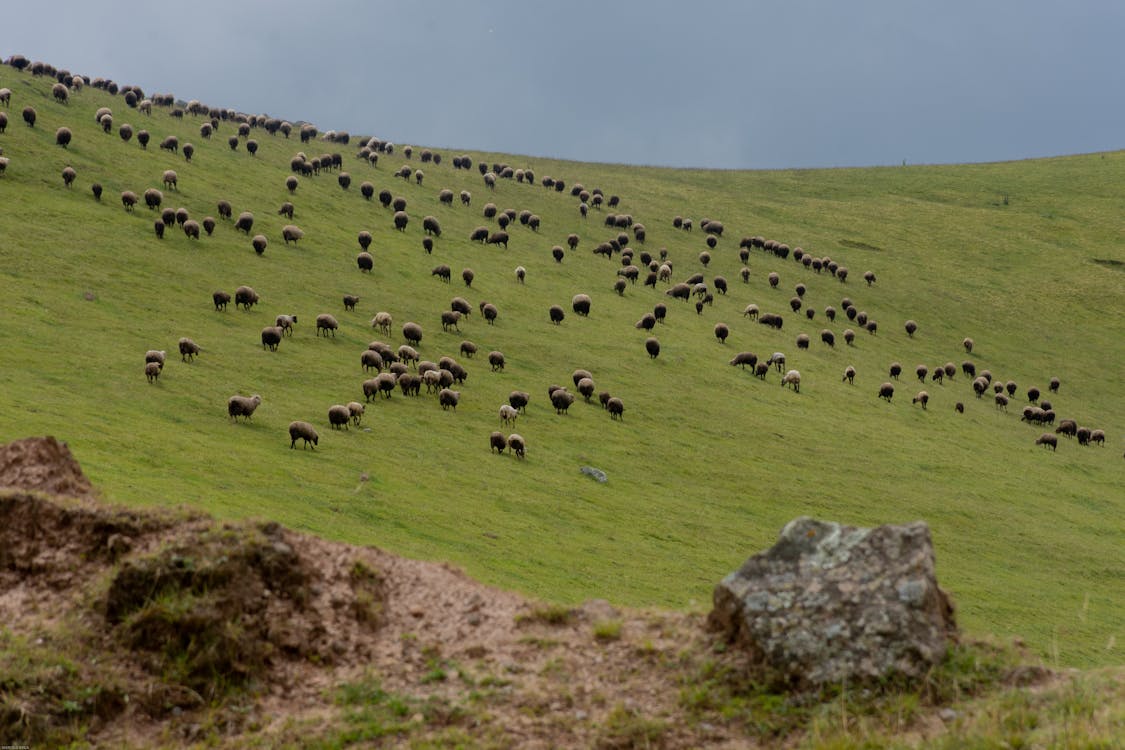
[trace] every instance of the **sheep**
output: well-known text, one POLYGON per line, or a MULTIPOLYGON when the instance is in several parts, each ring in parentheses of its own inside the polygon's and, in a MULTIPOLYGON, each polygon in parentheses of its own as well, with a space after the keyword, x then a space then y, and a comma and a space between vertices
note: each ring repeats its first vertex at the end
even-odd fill
POLYGON ((37 117, 36 111, 33 107, 27 106, 22 111, 22 116, 24 121, 29 127, 34 128, 37 117))
POLYGON ((939 366, 940 367, 935 367, 931 376, 931 380, 940 384, 943 380, 945 376, 945 372, 943 368, 939 366))
POLYGON ((253 226, 254 220, 253 214, 247 210, 240 213, 240 214, 235 224, 236 229, 243 232, 248 235, 253 226))
POLYGON ((158 220, 154 222, 154 230, 156 235, 158 239, 163 239, 165 229, 165 225, 163 221, 158 220))
POLYGON ((201 350, 199 346, 191 339, 187 337, 181 337, 178 342, 178 346, 182 361, 193 361, 195 356, 199 354, 201 350))
POLYGON ((756 353, 745 351, 737 354, 728 362, 732 366, 739 366, 744 369, 747 364, 753 369, 757 363, 758 359, 756 353))
POLYGON ((1072 437, 1076 435, 1078 428, 1076 421, 1071 419, 1065 419, 1060 421, 1058 426, 1055 431, 1058 434, 1062 434, 1068 437, 1072 437))
POLYGON ((580 293, 575 295, 572 299, 572 309, 577 315, 588 318, 591 306, 591 299, 588 295, 580 293))
MULTIPOLYGON (((10 107, 12 92, 10 88, 5 87, 0 89, 0 104, 2 104, 6 107, 10 107)), ((8 63, 11 64, 11 61, 8 63)))
POLYGON ((361 352, 361 366, 365 372, 373 369, 381 373, 384 364, 381 355, 376 351, 368 349, 361 352))
POLYGON ((513 433, 507 437, 507 444, 510 451, 519 459, 525 458, 526 446, 524 438, 518 434, 513 433))
POLYGON ((505 358, 502 352, 498 351, 491 351, 488 355, 488 360, 492 371, 503 371, 505 366, 505 358))
POLYGON ((523 284, 525 280, 526 273, 526 269, 521 265, 516 267, 514 272, 518 283, 523 284))
POLYGON ((963 339, 962 344, 967 354, 971 354, 974 346, 974 342, 972 338, 967 337, 963 339))
POLYGON ((924 365, 919 364, 916 368, 916 375, 920 382, 924 383, 927 376, 929 372, 928 368, 924 365))
POLYGON ((448 388, 444 388, 438 393, 439 403, 444 411, 451 408, 455 411, 459 401, 460 395, 460 391, 454 391, 448 388))
POLYGON ((267 326, 262 329, 261 334, 261 339, 262 345, 272 351, 277 351, 280 343, 284 334, 282 329, 277 326, 267 326))
POLYGON ((1057 393, 1059 389, 1060 385, 1060 380, 1056 377, 1052 377, 1049 384, 1049 391, 1052 393, 1057 393))
POLYGON ((905 330, 909 337, 913 337, 913 336, 917 329, 917 323, 912 320, 907 320, 905 323, 905 330))
POLYGON ((56 130, 55 139, 56 145, 67 148, 72 139, 72 133, 68 127, 60 127, 56 130))
POLYGON ((147 380, 150 384, 155 382, 159 377, 162 371, 158 363, 152 362, 147 362, 145 365, 145 372, 147 380))
POLYGON ((282 229, 282 234, 284 242, 287 246, 290 242, 297 244, 299 240, 303 238, 303 231, 295 225, 285 225, 282 229))
POLYGON ((339 429, 343 426, 346 430, 351 419, 351 413, 347 406, 337 404, 330 407, 328 411, 328 418, 330 426, 334 429, 339 429))
POLYGON ((294 205, 290 202, 287 201, 282 203, 277 213, 291 220, 293 219, 294 211, 294 205))
POLYGON ((144 129, 142 129, 137 132, 136 136, 138 143, 143 147, 141 148, 147 150, 147 145, 150 140, 150 135, 148 131, 144 129))
POLYGON ((202 225, 205 232, 208 236, 211 236, 213 232, 216 225, 215 218, 208 216, 202 220, 202 225))
POLYGON ((488 235, 487 244, 494 245, 503 245, 506 249, 509 238, 508 232, 503 231, 496 231, 488 235))
POLYGON ((918 392, 916 396, 912 400, 912 404, 921 403, 922 409, 926 411, 929 398, 928 392, 924 390, 918 392))
POLYGON ((1032 387, 1027 390, 1027 396, 1029 402, 1033 403, 1039 400, 1040 394, 1039 388, 1032 387))
POLYGON ((846 381, 850 384, 854 384, 854 379, 856 375, 856 370, 854 366, 849 365, 845 369, 842 381, 846 381))
POLYGON ((744 308, 743 315, 750 318, 752 320, 757 320, 760 314, 759 308, 757 304, 749 304, 744 308))
POLYGON ((766 325, 779 330, 783 327, 783 318, 779 315, 771 313, 762 313, 758 319, 758 323, 762 325, 766 325))
POLYGON ((365 406, 361 403, 352 401, 345 404, 353 424, 358 427, 365 412, 365 406))
POLYGON ((530 395, 526 392, 515 390, 509 394, 509 405, 518 411, 522 412, 526 411, 526 407, 530 399, 530 395))
MULTIPOLYGON (((172 211, 173 222, 182 225, 189 220, 190 215, 186 208, 181 207, 172 211)), ((171 227, 172 222, 166 222, 171 227)), ((165 218, 167 215, 167 209, 165 212, 165 218)))
POLYGON ((401 232, 404 232, 409 222, 409 217, 406 212, 401 210, 395 212, 393 216, 393 224, 395 229, 401 232))
POLYGON ((976 374, 975 364, 970 361, 964 361, 961 366, 961 369, 964 375, 975 378, 976 374))
POLYGON ((1002 393, 996 393, 995 398, 995 403, 997 410, 1003 411, 1007 412, 1007 407, 1009 403, 1009 397, 1002 393))
POLYGON ((361 251, 356 257, 357 266, 360 271, 363 272, 369 273, 373 271, 374 259, 372 255, 365 251, 361 251))
POLYGON ((885 382, 880 385, 878 393, 879 398, 885 399, 889 403, 892 401, 894 393, 894 386, 889 382, 885 382))
POLYGON ((1036 439, 1035 444, 1050 447, 1053 451, 1057 451, 1057 436, 1050 433, 1043 433, 1036 439))
POLYGON ((498 431, 494 431, 490 435, 489 441, 490 445, 490 452, 496 451, 498 455, 502 455, 507 446, 507 442, 502 433, 498 431))
POLYGON ((299 179, 295 176, 291 175, 286 178, 285 183, 285 187, 291 194, 295 192, 299 185, 299 179))
POLYGON ((316 335, 320 337, 322 330, 324 336, 327 338, 330 331, 334 339, 337 330, 339 326, 335 317, 328 313, 322 313, 316 317, 316 335))
POLYGON ((493 325, 498 315, 498 308, 493 304, 486 302, 482 302, 480 306, 481 313, 489 325, 493 325))
POLYGON ((771 272, 767 277, 769 283, 772 288, 777 288, 780 282, 780 278, 779 274, 775 272, 771 272))
POLYGON ((1082 426, 1084 427, 1078 427, 1075 434, 1078 444, 1086 447, 1090 441, 1092 433, 1092 429, 1082 426))
POLYGON ((405 340, 412 345, 417 346, 423 338, 423 330, 421 326, 413 322, 406 322, 402 329, 402 334, 405 340))
POLYGON ((519 414, 519 410, 509 404, 504 404, 499 407, 499 416, 501 426, 514 424, 519 414))
MULTIPOLYGON (((99 183, 96 182, 91 184, 91 190, 94 197, 96 201, 100 201, 103 190, 103 186, 99 183)), ((4 167, 0 164, 0 173, 4 172, 4 167)), ((0 161, 6 161, 1 156, 0 161)))
POLYGON ((230 219, 232 215, 232 206, 227 200, 220 200, 217 204, 217 211, 221 219, 230 219))
POLYGON ((294 449, 297 439, 303 439, 303 449, 308 447, 311 442, 313 449, 318 445, 319 436, 314 427, 309 423, 302 421, 292 421, 288 428, 288 432, 291 439, 291 449, 294 449))
POLYGON ((724 344, 730 333, 729 327, 723 323, 716 323, 713 329, 714 335, 720 344, 724 344))
POLYGON ((189 238, 198 240, 200 237, 200 227, 199 222, 190 219, 183 222, 182 227, 185 236, 189 238))
POLYGON ((216 311, 225 311, 231 299, 231 295, 220 290, 214 292, 212 296, 213 301, 216 311))
POLYGON ((564 388, 559 388, 550 393, 550 399, 554 408, 556 409, 556 413, 560 415, 568 412, 569 406, 573 404, 575 396, 564 388))
POLYGON ((178 190, 178 180, 177 173, 173 170, 168 169, 163 172, 162 178, 165 189, 178 190))
POLYGON ((796 345, 798 349, 808 349, 810 344, 810 337, 806 334, 802 333, 797 336, 796 341, 796 345))
POLYGON ((582 395, 585 401, 589 403, 595 391, 595 384, 592 378, 588 377, 583 377, 577 382, 576 387, 580 395, 582 395))
POLYGON ((382 394, 384 398, 390 399, 397 382, 397 376, 391 372, 382 372, 374 378, 364 382, 363 387, 366 401, 378 394, 382 394))
POLYGON ((454 310, 449 311, 443 311, 441 314, 441 320, 443 331, 450 331, 451 329, 459 331, 459 322, 462 316, 461 312, 454 310))
POLYGON ((154 210, 160 207, 163 200, 163 195, 161 191, 155 188, 148 188, 143 192, 143 197, 147 208, 154 210))
POLYGON ((260 395, 255 395, 248 397, 237 395, 231 396, 228 400, 228 415, 232 420, 237 421, 238 417, 244 417, 248 422, 255 411, 261 403, 262 400, 260 395))
POLYGON ((1094 429, 1089 432, 1088 443, 1097 443, 1104 447, 1105 439, 1105 434, 1103 429, 1094 429))
POLYGON ((389 334, 393 322, 393 318, 389 313, 381 311, 381 312, 376 313, 371 322, 371 326, 374 328, 378 328, 385 334, 389 334))
POLYGON ((791 385, 794 391, 799 394, 799 390, 801 378, 799 371, 793 369, 786 372, 781 381, 781 386, 791 385))
POLYGON ((442 282, 449 283, 451 276, 451 270, 449 266, 445 264, 441 264, 431 269, 431 276, 437 276, 442 282))
POLYGON ((248 286, 240 286, 236 289, 235 296, 235 300, 236 308, 241 306, 247 311, 255 304, 261 300, 257 292, 248 286))
POLYGON ((660 353, 660 342, 654 337, 649 337, 644 341, 645 348, 651 359, 654 359, 658 357, 660 353))
POLYGON ((978 399, 982 397, 988 386, 988 379, 982 376, 978 376, 972 383, 972 387, 978 399))

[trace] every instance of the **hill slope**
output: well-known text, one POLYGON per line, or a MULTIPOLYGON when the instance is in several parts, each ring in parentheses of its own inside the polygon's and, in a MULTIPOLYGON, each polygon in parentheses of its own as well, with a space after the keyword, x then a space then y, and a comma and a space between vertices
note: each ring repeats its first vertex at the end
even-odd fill
POLYGON ((932 526, 941 578, 960 607, 959 622, 970 631, 1022 636, 1037 652, 1063 665, 1119 663, 1125 607, 1122 584, 1125 291, 1119 222, 1125 153, 1112 153, 1009 164, 829 171, 713 172, 617 167, 473 152, 471 170, 454 170, 449 151, 440 165, 384 154, 375 168, 355 158, 356 147, 251 132, 259 152, 229 149, 230 121, 206 141, 198 117, 139 113, 103 91, 87 88, 62 105, 51 100, 50 82, 3 67, 0 84, 14 91, 0 145, 11 162, 0 180, 0 294, 5 301, 0 337, 0 438, 47 432, 66 437, 108 498, 135 505, 191 504, 226 517, 265 517, 324 536, 457 563, 482 580, 566 604, 600 596, 619 604, 706 609, 713 583, 800 514, 866 525, 923 518, 932 526), (399 346, 404 321, 423 325, 422 358, 456 357, 470 370, 457 411, 442 411, 433 395, 368 403, 364 429, 333 432, 325 419, 329 405, 362 399, 360 354, 373 338, 399 346), (636 251, 667 249, 677 282, 696 272, 728 279, 730 290, 701 311, 636 283, 619 296, 611 289, 620 260, 595 257, 591 248, 617 235, 594 209, 584 221, 568 188, 576 182, 622 197, 620 207, 648 228, 636 251), (158 241, 147 209, 122 210, 119 192, 157 187, 168 168, 178 172, 178 190, 164 190, 164 205, 214 216, 220 198, 252 214, 271 244, 260 258, 228 221, 196 242, 173 227, 158 241), (1059 416, 1107 431, 1109 445, 1081 448, 1064 438, 1055 454, 1033 444, 1042 430, 1019 422, 1026 389, 1058 376, 1063 387, 1050 397, 1059 416), (913 380, 915 364, 961 363, 965 335, 976 339, 972 362, 1019 387, 1006 414, 975 398, 962 372, 943 384, 913 380), (738 239, 761 234, 849 267, 848 283, 754 250, 748 284, 739 279, 738 239), (547 402, 546 386, 568 382, 577 367, 626 404, 621 422, 581 400, 560 417, 547 402), (526 461, 486 453, 499 406, 514 388, 533 394, 515 428, 529 445, 526 461), (487 201, 543 217, 538 234, 516 223, 507 250, 468 241, 487 201), (777 371, 760 380, 726 362, 743 349, 764 357, 781 350, 802 374, 800 394, 780 387, 777 371), (339 150, 353 184, 342 190, 335 171, 303 178, 292 196, 284 186, 291 158, 339 150), (439 316, 454 295, 495 303, 501 314, 491 327, 474 312, 455 333, 441 331, 439 316), (660 301, 669 304, 659 359, 649 359, 633 323, 660 301), (824 317, 846 295, 880 324, 843 346, 844 320, 824 317), (389 211, 359 195, 364 179, 407 199, 410 225, 396 233, 389 211), (263 298, 251 311, 214 311, 211 292, 250 283, 263 298), (534 169, 535 186, 500 178, 494 193, 481 184, 480 161, 534 169), (262 349, 258 332, 280 313, 298 313, 299 324, 276 353, 262 349), (319 449, 289 451, 286 426, 296 418, 319 426, 319 449), (250 423, 231 423, 223 404, 234 393, 263 395, 250 423), (167 349, 171 358, 157 384, 146 383, 141 364, 147 349, 167 349), (727 227, 705 268, 700 220, 707 215, 727 227), (285 246, 278 206, 292 200, 304 240, 285 246), (374 234, 375 272, 361 275, 355 261, 361 229, 374 234), (755 323, 741 314, 749 302, 786 317, 780 332, 755 323), (875 397, 893 360, 905 367, 892 404, 875 397), (437 216, 444 230, 431 256, 422 251, 422 217, 437 216), (191 336, 205 351, 190 365, 173 355, 178 337, 191 336), (313 318, 326 311, 341 320, 335 338, 314 337, 313 318), (116 135, 124 121, 153 134, 147 150, 116 135), (156 147, 167 134, 196 146, 192 160, 156 147), (811 322, 788 308, 797 282, 808 286, 802 304, 817 311, 811 322), (471 206, 439 204, 441 188, 473 191, 471 206), (573 231, 581 243, 558 265, 549 250, 573 231), (371 330, 371 317, 384 309, 396 319, 390 336, 371 330), (569 312, 577 292, 594 299, 588 319, 569 312), (102 133, 93 115, 102 106, 113 108, 113 133, 102 133), (426 171, 422 185, 392 176, 403 164, 426 171), (439 262, 452 266, 454 283, 445 285, 429 273, 439 262), (504 351, 506 369, 491 373, 482 355, 504 351), (462 339, 474 340, 482 354, 468 361, 457 353, 462 339), (66 125, 75 136, 67 149, 55 145, 55 128, 66 125), (692 233, 671 228, 676 214, 696 219, 692 233), (603 485, 579 473, 587 464, 608 473, 603 485), (567 182, 562 193, 538 185, 546 174, 567 182), (923 386, 931 395, 927 411, 909 403, 923 386), (568 311, 559 327, 547 320, 552 303, 568 311), (35 129, 20 123, 21 108, 38 110, 35 129), (464 266, 477 272, 471 289, 456 282, 464 266), (341 309, 345 292, 361 297, 355 313, 341 309), (732 328, 725 345, 713 338, 717 321, 732 328), (837 334, 834 349, 818 343, 826 326, 837 334), (68 164, 78 173, 69 190, 59 175, 68 164), (854 386, 840 381, 847 364, 859 371, 854 386), (793 344, 800 331, 813 336, 807 352, 793 344), (908 317, 920 325, 912 339, 902 329, 908 317), (100 203, 89 192, 95 180, 105 187, 100 203), (526 284, 515 282, 515 265, 527 267, 526 284))

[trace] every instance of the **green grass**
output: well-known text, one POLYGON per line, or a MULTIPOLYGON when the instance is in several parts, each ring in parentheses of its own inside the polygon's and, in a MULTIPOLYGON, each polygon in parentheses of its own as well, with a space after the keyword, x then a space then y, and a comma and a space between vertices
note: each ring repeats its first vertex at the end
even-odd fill
POLYGON ((207 142, 198 135, 199 119, 129 111, 121 98, 88 88, 64 106, 51 101, 49 82, 0 67, 0 84, 15 92, 0 147, 12 162, 0 180, 0 357, 0 440, 49 433, 67 441, 106 498, 137 506, 188 504, 227 518, 263 517, 324 536, 460 565, 477 578, 566 606, 594 597, 628 605, 707 609, 713 584, 751 554, 770 545, 786 521, 804 514, 864 525, 925 519, 933 530, 939 578, 957 602, 959 623, 970 632, 1021 637, 1050 663, 1079 666, 1121 663, 1125 602, 1122 436, 1125 432, 1125 256, 1119 243, 1125 152, 982 165, 752 172, 636 168, 473 153, 474 161, 502 161, 623 197, 620 209, 648 226, 648 251, 667 248, 678 280, 698 271, 727 277, 732 291, 701 314, 639 284, 619 297, 611 291, 616 263, 591 256, 591 247, 613 235, 596 210, 583 223, 570 196, 505 180, 489 195, 476 170, 454 171, 449 150, 440 166, 384 155, 375 170, 354 158, 355 148, 256 134, 258 156, 227 148, 228 122, 207 142), (442 411, 431 396, 369 404, 363 430, 331 431, 327 407, 361 397, 359 354, 373 338, 398 346, 407 320, 423 324, 422 357, 456 356, 463 337, 479 345, 457 411, 442 411), (1107 432, 1108 447, 1081 448, 1064 439, 1055 454, 1032 444, 1041 430, 1019 422, 1020 397, 1005 415, 973 396, 962 374, 943 385, 927 383, 929 410, 911 407, 913 365, 962 361, 964 336, 976 339, 973 361, 1023 388, 1061 377, 1056 412, 1107 432), (196 243, 174 228, 157 242, 148 210, 122 211, 118 194, 158 186, 167 167, 179 172, 179 192, 165 191, 165 205, 214 216, 219 198, 252 212, 271 245, 261 258, 227 222, 196 243), (754 251, 750 285, 739 281, 738 238, 752 233, 777 238, 848 266, 848 284, 754 251), (545 389, 581 367, 626 404, 621 423, 579 400, 564 417, 550 409, 545 389), (543 217, 538 235, 516 225, 507 251, 467 241, 488 201, 543 217), (846 294, 880 323, 877 337, 861 332, 854 347, 819 345, 824 316, 846 294), (533 401, 514 427, 529 443, 526 461, 487 452, 498 409, 513 388, 531 392, 533 401), (725 364, 739 350, 784 351, 803 376, 799 395, 725 364), (332 174, 303 179, 294 197, 283 188, 289 160, 299 150, 343 153, 353 186, 343 192, 332 174), (495 327, 472 315, 457 333, 442 333, 438 315, 454 294, 498 305, 495 327), (704 234, 671 229, 673 215, 722 219, 727 229, 706 271, 697 260, 704 234), (660 359, 649 360, 633 323, 656 302, 671 302, 660 359), (405 234, 393 231, 389 212, 359 194, 363 179, 408 199, 411 222, 405 234), (100 132, 92 118, 99 106, 153 135, 148 150, 100 132), (260 348, 258 331, 281 312, 299 314, 296 333, 273 354, 260 348), (212 310, 211 292, 252 284, 263 299, 251 312, 212 310), (289 450, 286 425, 296 418, 316 423, 322 437, 317 451, 289 450), (231 424, 223 404, 234 393, 263 395, 250 424, 231 424), (305 239, 296 247, 282 244, 277 207, 292 199, 305 239), (749 301, 786 316, 783 331, 771 331, 740 316, 749 301), (150 348, 169 350, 169 361, 157 385, 144 381, 142 355, 150 348), (431 257, 421 251, 421 218, 437 215, 445 232, 431 257), (374 233, 375 273, 358 273, 356 233, 374 233), (906 368, 892 405, 874 395, 895 359, 906 368), (797 281, 805 283, 816 320, 797 319, 787 305, 797 281), (169 133, 197 147, 192 164, 156 146, 169 133), (335 313, 342 325, 334 341, 312 335, 319 312, 335 313), (186 334, 205 349, 191 366, 175 359, 176 340, 186 334), (472 190, 473 206, 442 207, 436 195, 443 188, 472 190), (574 231, 582 244, 558 266, 548 250, 574 231), (368 325, 379 309, 394 314, 394 333, 384 338, 368 325), (594 298, 589 319, 570 314, 569 299, 580 291, 594 298), (406 162, 426 172, 422 187, 390 176, 406 162), (482 355, 495 348, 506 353, 507 369, 492 374, 482 355), (445 286, 428 273, 439 262, 453 267, 455 283, 445 286), (54 146, 54 130, 64 124, 75 133, 68 150, 54 146), (18 112, 29 103, 39 110, 36 128, 24 127, 18 112), (65 189, 59 173, 69 163, 79 172, 74 188, 65 189), (718 320, 733 329, 724 347, 711 334, 718 320), (793 341, 802 330, 814 336, 811 350, 798 352, 793 341), (472 290, 455 281, 466 265, 477 271, 472 290), (557 328, 546 319, 552 303, 569 312, 557 328), (586 464, 608 473, 603 485, 579 473, 586 464), (342 312, 343 293, 362 296, 356 313, 342 312), (839 382, 847 364, 858 368, 855 387, 839 382), (94 180, 106 187, 100 205, 89 193, 94 180), (912 340, 902 330, 908 317, 921 326, 912 340), (770 270, 782 274, 780 290, 765 284, 770 270), (517 263, 528 268, 525 286, 513 279, 517 263), (865 269, 879 275, 875 287, 862 284, 865 269))

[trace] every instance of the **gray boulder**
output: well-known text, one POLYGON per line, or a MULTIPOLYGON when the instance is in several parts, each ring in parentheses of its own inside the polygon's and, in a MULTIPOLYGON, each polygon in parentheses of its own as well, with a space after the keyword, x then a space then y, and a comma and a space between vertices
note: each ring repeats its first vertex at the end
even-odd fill
POLYGON ((956 634, 952 602, 936 581, 929 525, 920 521, 904 525, 885 525, 870 530, 802 517, 786 524, 777 543, 768 551, 754 555, 715 588, 708 624, 733 643, 747 649, 756 661, 767 664, 791 682, 801 685, 864 681, 896 676, 919 677, 945 657, 947 640, 956 634))

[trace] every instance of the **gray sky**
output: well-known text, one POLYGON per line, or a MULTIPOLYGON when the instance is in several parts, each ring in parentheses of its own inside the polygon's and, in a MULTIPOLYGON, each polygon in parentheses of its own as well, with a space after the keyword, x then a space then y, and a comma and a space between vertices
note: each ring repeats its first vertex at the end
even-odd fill
POLYGON ((1122 148, 1125 134, 1125 4, 1119 0, 944 0, 940 3, 909 0, 696 0, 436 1, 328 0, 193 0, 181 3, 92 0, 43 2, 8 3, 0 14, 0 55, 20 54, 78 72, 242 111, 313 121, 319 128, 371 134, 394 141, 470 151, 485 150, 593 161, 730 168, 822 167, 1008 160, 1122 148))

